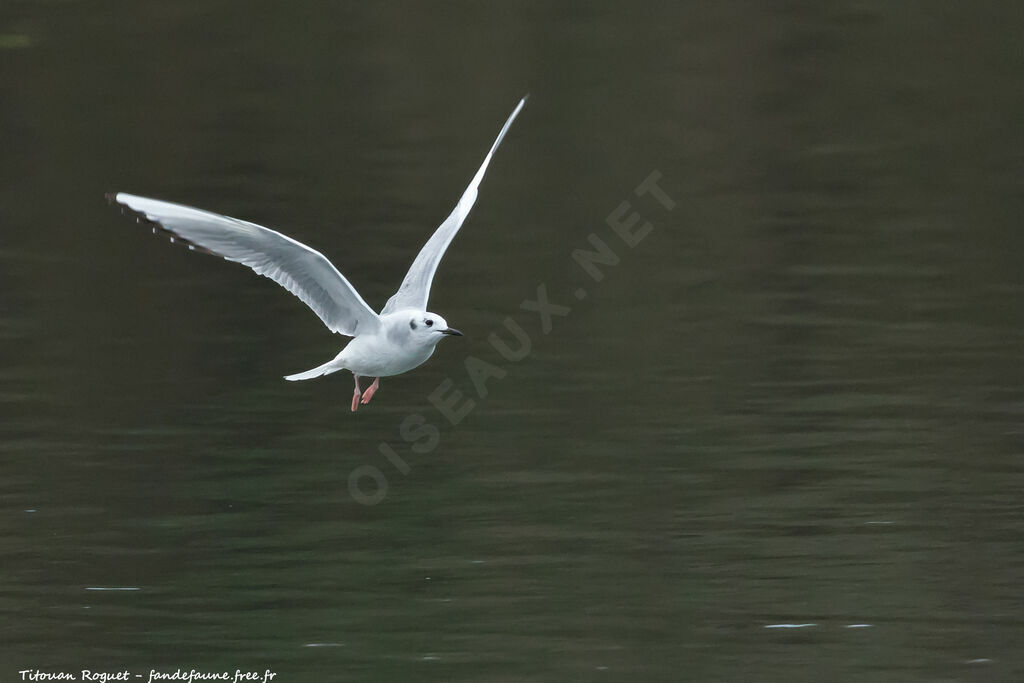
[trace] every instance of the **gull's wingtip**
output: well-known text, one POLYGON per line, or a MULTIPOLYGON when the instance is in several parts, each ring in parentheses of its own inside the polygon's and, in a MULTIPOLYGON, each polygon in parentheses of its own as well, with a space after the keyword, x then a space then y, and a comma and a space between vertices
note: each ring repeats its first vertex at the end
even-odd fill
POLYGON ((513 110, 502 129, 502 130, 491 151, 493 151, 497 146, 501 139, 507 131, 516 117, 517 117, 524 107, 529 97, 528 93, 522 97, 513 110))
POLYGON ((129 193, 123 192, 109 192, 105 194, 105 198, 109 204, 120 204, 126 206, 128 206, 131 200, 138 197, 129 193))

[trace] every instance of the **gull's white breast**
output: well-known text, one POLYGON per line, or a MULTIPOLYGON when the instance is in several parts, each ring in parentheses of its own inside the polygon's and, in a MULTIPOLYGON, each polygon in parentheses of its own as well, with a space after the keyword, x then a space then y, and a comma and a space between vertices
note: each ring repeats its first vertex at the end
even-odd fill
POLYGON ((335 361, 358 376, 385 377, 404 373, 420 365, 430 358, 435 348, 434 344, 413 344, 407 332, 407 316, 404 312, 399 315, 392 314, 381 318, 382 324, 378 332, 356 336, 342 351, 335 361))

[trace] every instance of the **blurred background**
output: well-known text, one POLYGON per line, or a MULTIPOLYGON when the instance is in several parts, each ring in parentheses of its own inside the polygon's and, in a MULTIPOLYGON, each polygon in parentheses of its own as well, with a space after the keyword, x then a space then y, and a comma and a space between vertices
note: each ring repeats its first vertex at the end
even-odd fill
POLYGON ((18 670, 275 670, 278 681, 730 681, 1019 680, 1024 674, 1023 333, 1022 219, 1024 16, 1016 3, 840 1, 475 3, 8 0, 0 6, 0 503, 1 606, 0 680, 18 680, 18 670), (373 404, 351 415, 349 374, 294 384, 281 378, 331 359, 344 344, 295 298, 246 269, 169 244, 103 201, 105 191, 127 191, 186 203, 274 227, 324 252, 376 308, 391 295, 423 242, 454 205, 512 107, 525 92, 532 97, 493 161, 475 209, 438 270, 429 307, 465 332, 412 374, 385 379, 373 404), (475 399, 463 362, 472 354, 508 372, 456 427, 427 400, 444 379, 475 399), (486 341, 509 315, 529 333, 534 349, 518 364, 502 360, 486 341), (595 284, 570 257, 596 233, 622 258, 595 284), (636 248, 625 248, 605 220, 625 200, 654 228, 636 248), (360 505, 348 491, 351 472, 375 466, 387 482, 379 505, 360 505), (418 455, 398 432, 411 413, 440 429, 438 448, 418 455), (552 301, 572 308, 544 335, 537 314, 519 308, 544 283, 552 301), (655 169, 675 209, 632 192, 655 169), (410 466, 404 474, 377 451, 386 441, 410 466))

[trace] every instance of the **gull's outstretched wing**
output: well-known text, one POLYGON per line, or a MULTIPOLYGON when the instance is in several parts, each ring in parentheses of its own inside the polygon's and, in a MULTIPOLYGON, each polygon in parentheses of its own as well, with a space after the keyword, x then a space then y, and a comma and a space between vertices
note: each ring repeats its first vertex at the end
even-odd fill
POLYGON ((248 222, 181 205, 123 193, 107 197, 140 214, 148 221, 192 248, 208 252, 250 267, 257 273, 273 280, 306 303, 332 331, 351 336, 376 329, 380 318, 365 302, 354 288, 322 254, 276 231, 248 222))
POLYGON ((467 217, 477 198, 479 186, 494 153, 508 131, 514 120, 524 106, 527 98, 523 97, 505 123, 479 169, 453 210, 420 251, 406 275, 399 289, 388 301, 382 311, 382 315, 406 308, 425 310, 434 273, 448 246, 467 217))

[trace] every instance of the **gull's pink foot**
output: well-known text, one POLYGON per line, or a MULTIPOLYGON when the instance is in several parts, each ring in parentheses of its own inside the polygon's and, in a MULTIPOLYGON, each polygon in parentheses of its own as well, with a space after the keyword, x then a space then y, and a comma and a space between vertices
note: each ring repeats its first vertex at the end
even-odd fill
POLYGON ((379 388, 379 377, 374 379, 372 384, 367 388, 363 394, 361 403, 364 405, 368 404, 376 392, 379 388))
POLYGON ((359 380, 358 376, 354 375, 355 385, 351 407, 351 411, 353 412, 357 411, 359 403, 361 396, 361 392, 359 384, 359 380))

